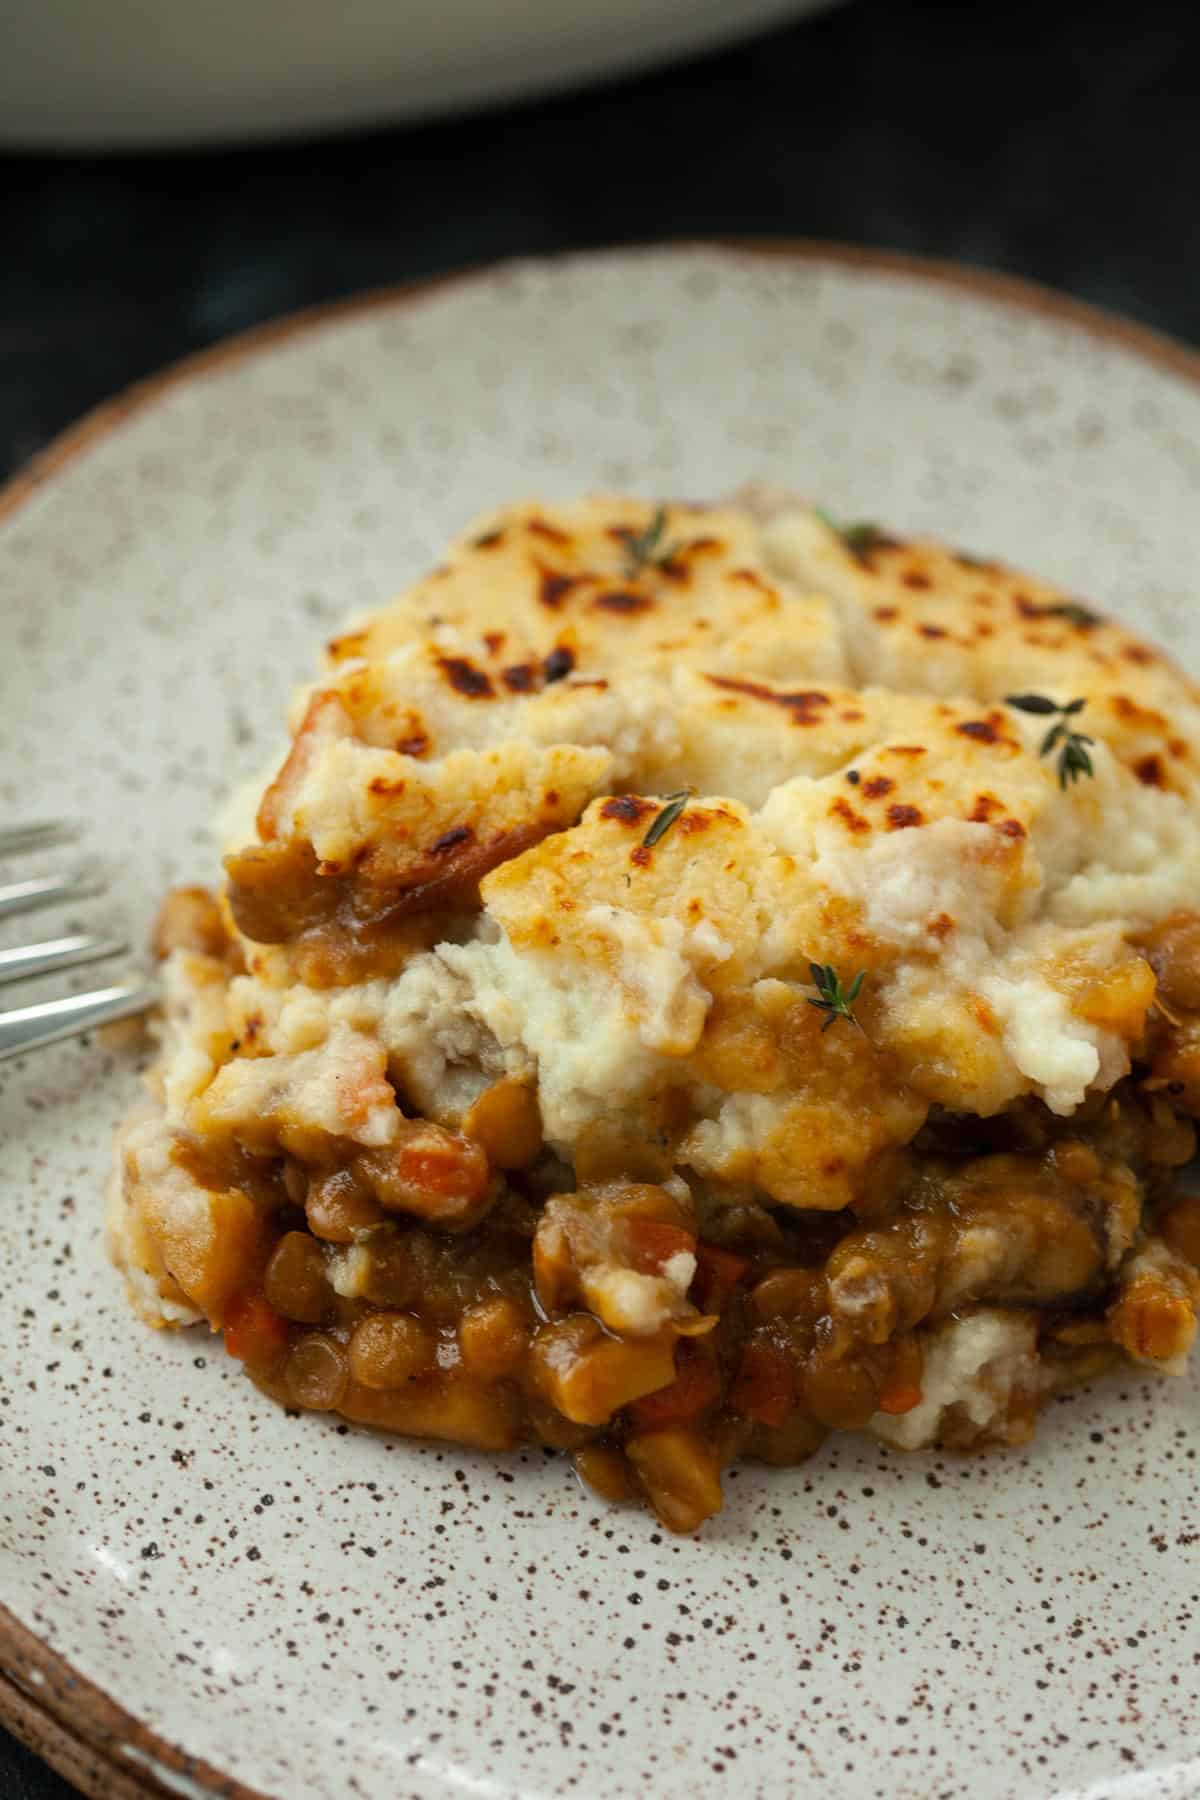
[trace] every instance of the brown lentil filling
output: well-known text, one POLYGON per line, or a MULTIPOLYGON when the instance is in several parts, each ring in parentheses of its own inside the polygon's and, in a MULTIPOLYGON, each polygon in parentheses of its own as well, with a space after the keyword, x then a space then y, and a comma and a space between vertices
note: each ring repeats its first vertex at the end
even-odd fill
MULTIPOLYGON (((1169 919, 1143 941, 1162 997, 1133 1076, 1065 1121, 1030 1101, 992 1120, 934 1115, 908 1149, 881 1157, 866 1200, 840 1214, 768 1205, 752 1190, 730 1195, 622 1179, 583 1186, 541 1145, 535 1095, 511 1079, 485 1090, 457 1132, 414 1118, 386 1151, 336 1144, 321 1163, 185 1146, 178 1152, 195 1178, 214 1190, 236 1188, 252 1201, 258 1234, 238 1237, 238 1269, 205 1272, 214 1290, 235 1295, 220 1313, 226 1346, 267 1393, 288 1406, 331 1412, 380 1429, 501 1450, 536 1441, 572 1454, 578 1473, 605 1498, 643 1497, 669 1529, 688 1532, 721 1507, 720 1470, 741 1454, 788 1465, 810 1456, 829 1431, 860 1429, 879 1414, 901 1416, 919 1405, 930 1333, 982 1305, 1013 1310, 1036 1325, 1039 1383, 1011 1391, 1002 1414, 983 1429, 955 1405, 942 1415, 937 1441, 959 1450, 1027 1440, 1037 1408, 1054 1392, 1102 1372, 1122 1356, 1169 1364, 1189 1348, 1200 1299, 1200 1198, 1177 1192, 1171 1179, 1196 1148, 1189 1113, 1200 1111, 1200 915, 1169 919), (604 1270, 661 1278, 679 1255, 696 1259, 688 1294, 649 1335, 613 1328, 604 1270)), ((215 914, 191 892, 173 941, 213 940, 215 914)))

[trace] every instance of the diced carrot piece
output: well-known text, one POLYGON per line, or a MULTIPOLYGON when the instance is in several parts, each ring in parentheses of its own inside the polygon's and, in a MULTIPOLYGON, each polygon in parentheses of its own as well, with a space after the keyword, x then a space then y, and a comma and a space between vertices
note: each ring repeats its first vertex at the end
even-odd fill
POLYGON ((252 1290, 237 1297, 227 1309, 224 1339, 226 1350, 232 1355, 256 1368, 269 1368, 287 1349, 289 1338, 287 1322, 266 1300, 261 1293, 252 1290))
POLYGON ((380 1204, 387 1210, 414 1214, 451 1231, 471 1228, 488 1208, 490 1190, 488 1161, 481 1147, 471 1139, 426 1120, 404 1120, 397 1141, 388 1147, 363 1151, 356 1160, 356 1171, 365 1178, 380 1204))
POLYGON ((704 1312, 720 1313, 738 1283, 743 1279, 750 1267, 750 1259, 702 1242, 696 1248, 697 1271, 689 1295, 704 1312))
POLYGON ((729 1405, 734 1412, 769 1426, 778 1426, 784 1422, 793 1405, 795 1392, 795 1374, 791 1362, 784 1353, 769 1343, 752 1341, 746 1345, 729 1398, 729 1405))
POLYGON ((625 1222, 625 1231, 629 1248, 630 1266, 642 1274, 660 1274, 665 1264, 678 1254, 693 1254, 696 1247, 695 1235, 676 1225, 646 1218, 632 1218, 625 1222))
POLYGON ((697 1348, 695 1340, 682 1340, 677 1351, 676 1379, 668 1386, 634 1401, 627 1410, 636 1429, 647 1430, 682 1423, 694 1417, 719 1397, 721 1384, 714 1358, 697 1348))

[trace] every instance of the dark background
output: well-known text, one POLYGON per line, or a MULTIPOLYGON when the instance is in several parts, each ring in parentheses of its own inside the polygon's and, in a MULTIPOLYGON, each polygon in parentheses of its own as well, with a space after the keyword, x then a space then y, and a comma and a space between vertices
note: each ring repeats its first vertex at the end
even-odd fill
MULTIPOLYGON (((727 234, 818 236, 920 252, 1031 276, 1189 340, 1200 341, 1200 6, 1185 0, 857 0, 852 4, 721 53, 633 81, 462 120, 261 149, 114 158, 0 156, 0 474, 15 468, 82 411, 168 361, 273 315, 369 287, 507 256, 599 244, 727 234)), ((0 1732, 0 1800, 64 1800, 72 1791, 0 1732)))

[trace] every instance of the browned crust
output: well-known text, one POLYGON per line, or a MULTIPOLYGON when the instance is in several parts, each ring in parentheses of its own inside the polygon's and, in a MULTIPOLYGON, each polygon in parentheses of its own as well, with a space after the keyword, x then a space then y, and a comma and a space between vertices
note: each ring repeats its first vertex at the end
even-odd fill
MULTIPOLYGON (((147 1794, 169 1800, 171 1791, 149 1774, 133 1774, 119 1760, 119 1745, 131 1744, 220 1800, 267 1800, 243 1783, 189 1757, 141 1725, 93 1683, 80 1676, 60 1653, 50 1650, 0 1604, 0 1719, 95 1800, 143 1800, 147 1794), (41 1674, 43 1686, 29 1679, 31 1669, 41 1674)), ((1084 302, 1017 277, 886 250, 807 239, 730 239, 672 247, 733 250, 745 255, 787 258, 908 277, 1069 323, 1200 386, 1200 354, 1145 326, 1112 316, 1084 302)), ((81 455, 179 384, 236 366, 290 338, 340 320, 423 300, 451 282, 474 279, 482 271, 468 270, 430 280, 401 284, 300 311, 254 328, 174 364, 97 407, 58 436, 0 490, 0 521, 15 513, 43 485, 81 455)), ((628 246, 652 254, 662 245, 628 246)))

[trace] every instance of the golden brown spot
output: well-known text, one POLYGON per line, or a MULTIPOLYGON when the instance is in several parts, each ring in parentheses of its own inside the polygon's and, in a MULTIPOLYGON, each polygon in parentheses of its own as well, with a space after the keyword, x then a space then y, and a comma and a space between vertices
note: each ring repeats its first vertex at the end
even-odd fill
POLYGON ((989 822, 994 812, 1001 810, 1001 804, 995 797, 988 793, 984 793, 977 796, 973 809, 969 816, 968 822, 985 823, 989 822))
POLYGON ((561 529, 540 518, 534 518, 526 521, 526 530, 532 534, 559 545, 566 545, 571 542, 570 535, 561 529))
POLYGON ((891 778, 883 776, 877 776, 869 779, 862 786, 862 795, 874 799, 881 798, 894 791, 895 783, 891 778))
POLYGON ((394 747, 397 753, 419 758, 427 754, 430 748, 430 739, 424 732, 417 732, 397 740, 394 747))
POLYGON ((1189 747, 1185 739, 1173 737, 1168 740, 1168 750, 1172 757, 1181 760, 1186 760, 1189 755, 1189 747))
POLYGON ((994 635, 994 628, 989 622, 979 622, 974 629, 974 634, 975 638, 981 640, 989 638, 994 635))
POLYGON ((537 672, 533 664, 517 664, 502 670, 502 681, 513 692, 526 693, 534 689, 537 679, 537 672))
POLYGON ((1155 754, 1148 754, 1134 764, 1134 774, 1142 785, 1162 789, 1168 785, 1165 768, 1161 758, 1155 754))
POLYGON ((669 549, 667 553, 659 558, 655 565, 660 574, 671 580, 684 583, 688 582, 692 573, 689 559, 721 551, 725 547, 720 539, 711 535, 696 538, 669 549))
POLYGON ((655 603, 651 597, 628 590, 612 590, 598 595, 592 603, 593 608, 600 609, 621 615, 632 615, 641 613, 651 609, 655 603))
POLYGON ((551 610, 558 610, 571 590, 579 584, 581 578, 568 575, 548 569, 541 569, 538 597, 539 603, 551 610))
POLYGON ((605 801, 601 809, 601 817, 636 826, 649 816, 656 814, 658 809, 655 802, 633 795, 623 795, 613 797, 605 801))
POLYGON ((829 707, 831 703, 829 695, 813 690, 779 691, 752 680, 712 675, 705 676, 710 684, 724 691, 736 692, 780 706, 787 710, 797 726, 819 724, 822 710, 829 707))
POLYGON ((992 714, 986 719, 965 721, 958 724, 954 728, 957 733, 978 742, 993 744, 1002 741, 1002 732, 998 729, 1000 722, 1000 714, 992 714))
POLYGON ((740 568, 731 572, 730 579, 750 585, 763 592, 770 593, 774 591, 758 572, 750 568, 740 568))
POLYGON ((575 656, 573 651, 565 646, 558 646, 546 656, 543 662, 543 677, 548 684, 559 681, 571 673, 575 666, 575 656))
POLYGON ((919 809, 913 805, 901 803, 894 803, 887 808, 888 830, 897 830, 922 825, 923 816, 919 809))
POLYGON ((862 722, 865 716, 860 710, 852 709, 844 709, 839 716, 843 722, 852 723, 862 722))
POLYGON ((1157 660, 1155 654, 1143 645, 1131 644, 1123 648, 1121 654, 1126 660, 1139 665, 1147 665, 1157 660))
POLYGON ((1130 697, 1123 695, 1111 696, 1110 703, 1115 714, 1125 722, 1158 732, 1165 730, 1167 722, 1164 716, 1158 711, 1141 706, 1130 697))
POLYGON ((351 632, 335 637, 328 642, 327 649, 330 656, 339 660, 351 658, 362 654, 367 641, 367 631, 364 629, 351 632))
POLYGON ((859 834, 871 830, 868 820, 854 811, 844 797, 838 796, 832 803, 829 810, 831 815, 840 819, 850 831, 859 834))
POLYGON ((879 623, 887 623, 895 620, 898 616, 898 609, 893 606, 881 606, 873 609, 873 616, 879 623))
POLYGON ((242 1042, 252 1044, 257 1040, 263 1026, 263 1019, 261 1014, 257 1011, 248 1015, 244 1021, 242 1033, 242 1042))
POLYGON ((677 820, 677 829, 686 835, 693 835, 708 830, 716 818, 725 815, 715 812, 692 808, 682 813, 677 820))
POLYGON ((841 1173, 846 1167, 845 1159, 837 1156, 832 1156, 823 1160, 820 1165, 821 1172, 826 1176, 833 1177, 841 1173))
POLYGON ((902 577, 902 581, 905 586, 914 590, 926 590, 932 587, 931 577, 922 570, 913 569, 905 572, 902 577))
POLYGON ((1010 817, 1000 823, 997 829, 1012 840, 1022 840, 1026 835, 1025 828, 1017 819, 1010 817))
POLYGON ((929 623, 923 623, 918 626, 919 634, 930 640, 945 639, 949 633, 942 627, 929 623))
POLYGON ((462 657, 439 656, 438 663, 450 684, 457 692, 469 698, 493 697, 494 691, 493 685, 486 672, 476 667, 469 659, 462 657))
POLYGON ((927 926, 928 933, 938 940, 943 942, 955 927, 955 921, 949 914, 942 912, 929 922, 927 926))
POLYGON ((488 550, 497 546, 503 541, 505 534, 504 528, 497 528, 484 533, 472 540, 472 548, 484 550, 488 550))
POLYGON ((407 784, 404 779, 389 779, 383 776, 374 776, 367 784, 370 793, 380 797, 397 797, 405 792, 407 784))
POLYGON ((502 632, 484 632, 483 640, 490 654, 494 656, 499 654, 505 641, 506 634, 502 632))
POLYGON ((922 746, 896 745, 887 747, 880 753, 906 757, 919 757, 927 754, 927 748, 922 746))
POLYGON ((652 857, 652 852, 650 848, 644 845, 639 845, 631 852, 630 861, 640 867, 648 866, 652 857))

